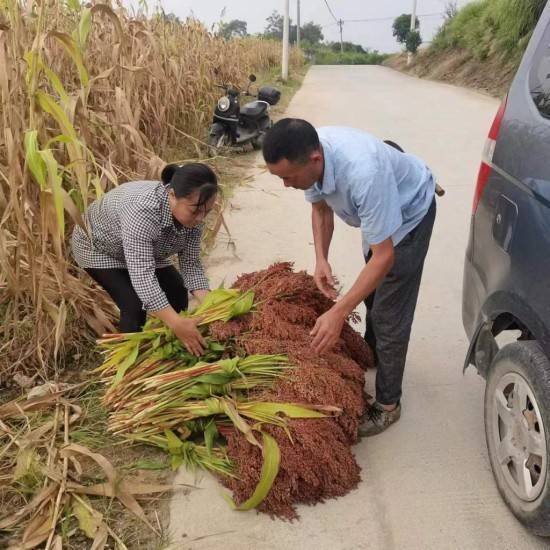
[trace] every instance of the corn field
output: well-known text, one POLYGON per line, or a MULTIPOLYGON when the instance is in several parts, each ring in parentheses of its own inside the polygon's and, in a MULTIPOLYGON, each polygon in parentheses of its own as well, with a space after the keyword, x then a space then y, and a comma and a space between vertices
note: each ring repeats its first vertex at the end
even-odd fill
MULTIPOLYGON (((167 156, 171 161, 201 156, 201 147, 219 91, 214 84, 220 80, 243 84, 249 72, 267 70, 279 64, 280 44, 256 38, 224 41, 193 19, 182 22, 160 15, 131 17, 117 2, 98 2, 82 4, 77 0, 0 0, 0 79, 2 131, 0 141, 0 380, 16 370, 46 375, 50 367, 63 363, 67 350, 77 349, 89 326, 98 334, 112 330, 112 307, 101 292, 96 292, 72 263, 66 242, 74 224, 81 224, 88 204, 113 186, 134 179, 156 178, 167 156)), ((290 60, 294 66, 302 63, 301 55, 294 51, 290 60)))

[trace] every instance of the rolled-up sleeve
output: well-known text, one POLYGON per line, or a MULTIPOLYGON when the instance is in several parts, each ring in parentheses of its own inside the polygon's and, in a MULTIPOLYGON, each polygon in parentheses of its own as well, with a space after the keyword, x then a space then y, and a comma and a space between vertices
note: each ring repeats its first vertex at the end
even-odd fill
POLYGON ((156 266, 153 243, 158 236, 160 231, 157 218, 154 213, 143 209, 125 208, 121 216, 122 240, 126 264, 132 284, 146 311, 151 312, 157 311, 169 306, 169 302, 164 292, 161 288, 155 273, 156 266))
POLYGON ((360 219, 363 241, 371 245, 376 245, 391 237, 401 226, 403 221, 396 179, 390 170, 381 174, 380 172, 372 174, 373 181, 367 184, 359 182, 353 186, 353 198, 360 219))
POLYGON ((210 288, 209 282, 204 272, 204 269, 200 258, 202 233, 203 229, 203 225, 193 228, 186 228, 186 240, 184 249, 178 255, 181 274, 186 288, 190 291, 206 289, 210 288))

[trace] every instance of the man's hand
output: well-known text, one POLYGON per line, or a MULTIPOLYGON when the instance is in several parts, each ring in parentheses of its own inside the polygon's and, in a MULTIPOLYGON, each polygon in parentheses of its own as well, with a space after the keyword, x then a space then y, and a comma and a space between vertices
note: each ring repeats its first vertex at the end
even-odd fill
POLYGON ((170 327, 179 340, 182 342, 189 352, 199 357, 203 354, 207 344, 205 340, 199 331, 196 325, 203 319, 188 319, 179 317, 170 327))
POLYGON ((338 310, 333 307, 318 318, 314 327, 310 334, 313 337, 312 346, 316 354, 321 354, 331 349, 337 342, 341 333, 345 319, 338 310))
POLYGON ((332 300, 336 300, 337 294, 335 287, 335 281, 330 264, 326 261, 318 261, 315 268, 314 276, 314 280, 319 290, 328 298, 332 300))

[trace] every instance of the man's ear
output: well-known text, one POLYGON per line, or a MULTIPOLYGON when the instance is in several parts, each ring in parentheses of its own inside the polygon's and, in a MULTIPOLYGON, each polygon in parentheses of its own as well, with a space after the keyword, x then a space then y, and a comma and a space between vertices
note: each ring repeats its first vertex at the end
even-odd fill
POLYGON ((316 162, 321 160, 324 158, 320 149, 317 150, 315 150, 311 153, 310 154, 310 161, 316 162))

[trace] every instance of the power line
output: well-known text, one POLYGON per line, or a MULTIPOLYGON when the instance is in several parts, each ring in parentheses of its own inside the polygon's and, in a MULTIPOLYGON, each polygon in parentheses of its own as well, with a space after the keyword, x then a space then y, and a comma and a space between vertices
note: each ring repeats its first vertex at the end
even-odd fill
MULTIPOLYGON (((343 20, 342 23, 354 23, 371 22, 390 21, 394 21, 397 16, 392 17, 372 18, 363 19, 359 19, 343 20)), ((431 13, 427 14, 418 14, 417 17, 436 17, 434 16, 442 17, 446 14, 443 13, 431 13)), ((327 24, 322 26, 322 28, 335 25, 339 25, 341 21, 335 21, 337 22, 327 24)))
POLYGON ((338 25, 338 20, 327 1, 328 0, 324 0, 324 2, 328 10, 335 21, 338 25))
MULTIPOLYGON (((361 22, 382 21, 393 20, 396 18, 394 17, 385 17, 381 18, 359 19, 346 20, 343 22, 350 23, 361 22)), ((427 17, 441 16, 445 15, 442 13, 432 13, 430 14, 418 14, 417 17, 427 17)))
POLYGON ((328 0, 324 0, 324 2, 328 10, 333 18, 335 22, 339 27, 340 37, 340 47, 342 53, 343 51, 343 26, 344 22, 342 19, 338 19, 335 15, 330 6, 328 2, 328 0))

